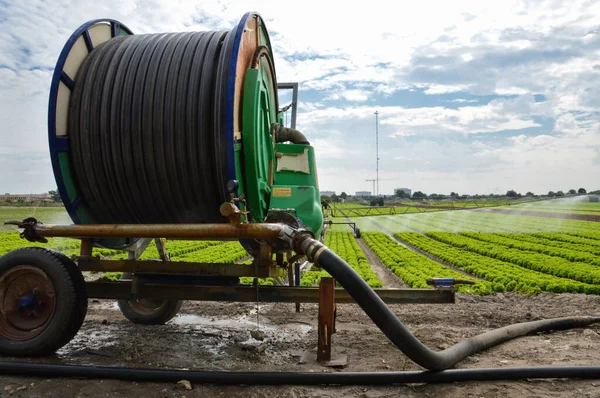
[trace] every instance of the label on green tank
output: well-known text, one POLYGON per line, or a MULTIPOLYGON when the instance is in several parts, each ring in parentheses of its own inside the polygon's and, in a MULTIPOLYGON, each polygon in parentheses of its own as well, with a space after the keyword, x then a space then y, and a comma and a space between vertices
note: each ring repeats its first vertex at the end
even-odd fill
POLYGON ((275 187, 272 192, 272 196, 277 197, 288 197, 292 196, 292 191, 290 187, 275 187))

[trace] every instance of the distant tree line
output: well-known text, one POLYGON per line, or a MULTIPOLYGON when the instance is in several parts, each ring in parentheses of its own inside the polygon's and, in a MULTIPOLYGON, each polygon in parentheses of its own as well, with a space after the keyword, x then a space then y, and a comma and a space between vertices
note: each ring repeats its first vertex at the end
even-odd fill
MULTIPOLYGON (((401 199, 413 199, 417 200, 428 199, 436 200, 451 199, 459 200, 460 199, 484 199, 508 197, 509 198, 516 198, 542 196, 553 197, 561 197, 580 194, 585 194, 589 192, 584 188, 579 188, 578 190, 572 189, 568 190, 566 193, 560 190, 555 192, 550 190, 546 195, 537 195, 531 191, 527 191, 524 195, 514 190, 509 190, 504 194, 478 194, 472 195, 462 194, 462 195, 457 192, 452 192, 448 195, 435 193, 427 194, 421 191, 415 191, 410 195, 402 189, 397 189, 393 192, 395 197, 401 199)), ((353 199, 346 192, 342 192, 340 195, 322 196, 321 199, 329 203, 335 203, 353 199)), ((594 191, 590 191, 589 194, 600 194, 600 190, 596 190, 594 191)))
MULTIPOLYGON (((491 194, 461 195, 456 192, 451 192, 449 195, 433 193, 428 195, 420 191, 414 192, 411 198, 414 199, 422 199, 426 198, 431 199, 460 199, 475 198, 473 199, 482 198, 493 198, 506 197, 511 198, 532 197, 539 196, 529 190, 525 195, 514 190, 508 190, 505 195, 497 194, 491 194)), ((587 192, 585 188, 579 188, 578 190, 570 189, 566 195, 563 191, 551 191, 545 196, 554 197, 559 197, 569 195, 586 194, 587 192)), ((409 198, 409 196, 403 191, 399 189, 395 189, 395 196, 399 198, 409 198)), ((591 192, 589 193, 596 194, 600 193, 600 190, 591 192)))

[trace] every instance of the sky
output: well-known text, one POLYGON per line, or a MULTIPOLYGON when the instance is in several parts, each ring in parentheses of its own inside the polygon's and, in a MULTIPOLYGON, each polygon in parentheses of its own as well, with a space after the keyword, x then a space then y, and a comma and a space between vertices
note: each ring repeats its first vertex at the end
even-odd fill
POLYGON ((321 189, 340 192, 373 191, 371 180, 376 176, 375 112, 379 112, 379 194, 392 194, 395 188, 404 187, 429 193, 504 193, 510 189, 538 194, 575 188, 600 189, 600 1, 367 1, 267 1, 105 0, 98 2, 52 0, 0 1, 0 193, 41 193, 56 188, 48 154, 47 127, 48 94, 53 69, 62 47, 73 31, 85 21, 103 17, 117 19, 136 33, 220 30, 233 28, 246 11, 258 11, 266 22, 273 46, 278 81, 300 83, 297 126, 315 147, 321 189))

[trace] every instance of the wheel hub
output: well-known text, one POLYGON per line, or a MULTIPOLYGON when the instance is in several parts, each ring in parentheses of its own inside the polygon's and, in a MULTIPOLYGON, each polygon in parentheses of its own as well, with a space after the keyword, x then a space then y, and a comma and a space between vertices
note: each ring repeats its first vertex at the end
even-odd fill
POLYGON ((143 299, 131 300, 129 302, 130 307, 137 313, 144 316, 150 316, 155 314, 159 312, 164 305, 166 300, 158 299, 147 299, 143 299))
POLYGON ((22 265, 11 268, 0 279, 0 336, 13 340, 28 340, 42 333, 50 322, 54 314, 56 305, 56 297, 54 285, 45 272, 35 267, 22 265))

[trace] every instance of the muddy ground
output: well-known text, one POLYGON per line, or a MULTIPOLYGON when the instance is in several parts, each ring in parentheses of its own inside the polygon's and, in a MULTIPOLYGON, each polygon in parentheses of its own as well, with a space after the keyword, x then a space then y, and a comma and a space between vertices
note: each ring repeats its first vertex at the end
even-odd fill
MULTIPOLYGON (((419 369, 394 347, 355 304, 338 305, 337 332, 334 336, 334 347, 347 353, 350 364, 343 370, 326 369, 314 363, 299 364, 302 354, 316 350, 317 335, 316 331, 317 305, 303 304, 301 313, 294 313, 294 304, 266 304, 259 307, 260 328, 265 331, 264 352, 257 352, 247 346, 260 343, 250 338, 250 331, 256 328, 256 305, 247 303, 213 303, 187 302, 178 317, 163 326, 140 326, 132 324, 123 318, 114 302, 93 300, 83 327, 72 342, 63 348, 53 358, 45 358, 42 362, 51 363, 117 366, 186 368, 204 370, 259 371, 378 371, 419 369)), ((600 380, 529 380, 516 382, 464 383, 429 385, 422 384, 380 387, 308 387, 304 386, 258 387, 194 385, 190 391, 181 389, 174 383, 139 383, 105 380, 45 379, 22 377, 1 377, 0 382, 0 395, 18 397, 93 397, 97 396, 158 397, 367 397, 371 398, 404 396, 415 397, 546 397, 600 397, 600 380)), ((432 305, 392 305, 392 309, 423 342, 434 349, 444 349, 463 339, 491 329, 512 323, 558 316, 599 314, 600 296, 543 294, 533 297, 503 294, 486 297, 458 295, 456 304, 432 305)), ((587 330, 579 329, 521 338, 463 361, 457 368, 529 366, 538 365, 600 365, 600 324, 587 330)))

